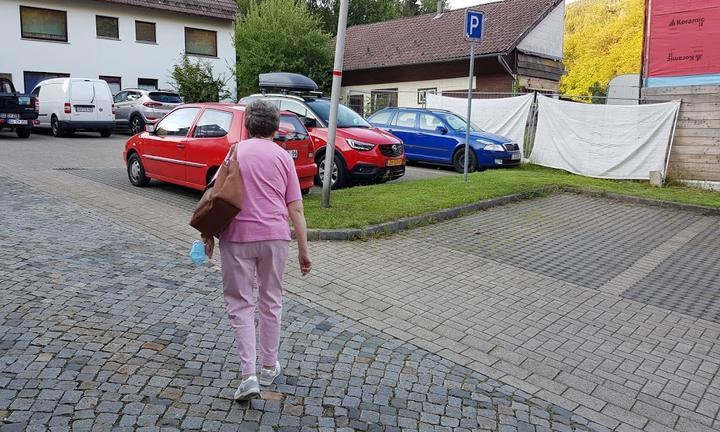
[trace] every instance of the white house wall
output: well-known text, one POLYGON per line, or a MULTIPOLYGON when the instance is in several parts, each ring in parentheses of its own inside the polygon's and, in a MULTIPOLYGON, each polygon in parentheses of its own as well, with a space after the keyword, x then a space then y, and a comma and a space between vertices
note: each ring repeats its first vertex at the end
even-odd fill
MULTIPOLYGON (((398 106, 403 107, 423 107, 418 102, 418 89, 436 88, 439 94, 444 91, 459 90, 467 92, 468 77, 455 78, 432 80, 388 83, 342 87, 342 94, 343 102, 347 104, 347 98, 348 94, 365 94, 366 103, 369 102, 371 91, 377 91, 393 89, 398 89, 398 106)), ((475 81, 473 81, 473 87, 475 87, 475 81)))
POLYGON ((563 56, 563 47, 565 6, 564 2, 557 7, 534 28, 518 45, 518 49, 529 54, 534 54, 558 60, 562 60, 563 56))
POLYGON ((0 28, 3 36, 2 55, 0 59, 0 74, 10 73, 16 87, 21 91, 24 86, 23 71, 61 73, 69 73, 72 77, 95 78, 102 76, 118 76, 122 78, 122 88, 137 87, 139 78, 157 79, 160 88, 169 88, 171 67, 177 62, 185 48, 185 27, 189 27, 217 31, 218 58, 202 58, 211 64, 216 76, 223 74, 228 80, 228 88, 234 96, 236 86, 231 67, 235 65, 236 56, 233 41, 234 30, 232 21, 207 18, 186 14, 180 14, 145 8, 107 4, 97 1, 22 1, 0 0, 0 28), (22 39, 19 5, 67 11, 68 43, 22 39), (119 19, 119 41, 97 38, 95 15, 111 16, 119 19), (141 43, 135 42, 135 20, 156 22, 156 44, 141 43))

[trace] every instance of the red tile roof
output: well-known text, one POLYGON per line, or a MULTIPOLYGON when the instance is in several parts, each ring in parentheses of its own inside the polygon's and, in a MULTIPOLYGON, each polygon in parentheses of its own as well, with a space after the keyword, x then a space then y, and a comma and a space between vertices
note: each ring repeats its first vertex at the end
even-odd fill
POLYGON ((202 16, 232 20, 235 16, 237 8, 236 0, 139 0, 100 0, 109 3, 137 6, 202 16))
MULTIPOLYGON (((469 47, 464 38, 464 22, 465 8, 445 12, 441 17, 434 19, 435 14, 430 14, 377 23, 354 26, 347 29, 344 65, 344 70, 357 70, 415 64, 431 63, 461 59, 469 56, 469 47)), ((486 22, 484 40, 474 48, 476 55, 508 53, 544 18, 564 0, 506 0, 476 6, 471 9, 485 12, 486 22)))

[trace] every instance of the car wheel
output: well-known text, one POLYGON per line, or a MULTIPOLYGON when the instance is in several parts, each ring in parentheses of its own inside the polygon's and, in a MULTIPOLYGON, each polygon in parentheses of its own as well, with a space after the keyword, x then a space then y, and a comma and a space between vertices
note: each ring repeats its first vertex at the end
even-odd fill
POLYGON ((16 129, 16 133, 19 138, 28 138, 31 134, 31 128, 29 127, 20 127, 16 129))
POLYGON ((301 189, 301 193, 304 197, 304 195, 308 195, 310 192, 310 188, 304 188, 306 189, 301 189))
POLYGON ((101 136, 102 137, 106 138, 111 136, 113 131, 112 129, 104 129, 106 130, 102 130, 99 132, 101 136))
POLYGON ((51 134, 55 137, 61 137, 65 135, 64 131, 61 126, 56 116, 54 114, 51 119, 50 128, 51 130, 51 134))
POLYGON ((130 120, 130 128, 133 135, 137 134, 144 131, 145 129, 145 122, 141 116, 139 115, 133 115, 130 120))
MULTIPOLYGON (((345 183, 346 171, 342 162, 338 155, 334 155, 334 161, 331 174, 331 188, 336 189, 341 188, 345 183)), ((318 164, 318 174, 316 181, 319 185, 323 184, 326 164, 324 152, 318 159, 317 166, 318 164)))
MULTIPOLYGON (((456 151, 453 157, 453 166, 455 170, 459 173, 464 173, 465 153, 464 147, 456 151)), ((473 149, 469 149, 468 172, 473 172, 477 170, 477 163, 476 156, 473 149)))
POLYGON ((128 160, 127 167, 128 177, 130 181, 134 186, 143 187, 148 185, 151 179, 145 175, 144 167, 143 167, 140 156, 136 152, 130 156, 128 160))

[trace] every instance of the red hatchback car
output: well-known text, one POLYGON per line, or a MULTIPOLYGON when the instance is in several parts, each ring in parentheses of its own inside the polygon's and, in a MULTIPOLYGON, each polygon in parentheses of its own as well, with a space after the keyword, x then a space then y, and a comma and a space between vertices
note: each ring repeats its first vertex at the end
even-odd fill
MULTIPOLYGON (((130 138, 126 144, 123 156, 126 163, 129 180, 134 186, 146 186, 151 178, 200 190, 204 189, 219 167, 232 144, 248 138, 248 134, 244 124, 245 107, 233 104, 205 103, 182 105, 167 114, 154 126, 130 138)), ((274 139, 276 143, 287 150, 294 158, 296 170, 302 191, 306 194, 313 185, 313 180, 317 172, 312 143, 305 127, 295 114, 282 111, 279 131, 274 139)))

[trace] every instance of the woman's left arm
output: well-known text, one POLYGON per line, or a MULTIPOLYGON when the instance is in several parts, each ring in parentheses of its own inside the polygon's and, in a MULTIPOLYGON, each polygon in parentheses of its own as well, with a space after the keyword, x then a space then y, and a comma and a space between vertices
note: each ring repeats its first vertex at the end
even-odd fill
POLYGON ((304 215, 304 208, 302 200, 297 200, 288 204, 288 208, 289 216, 293 224, 298 245, 298 257, 302 275, 307 275, 312 269, 312 264, 309 253, 307 241, 307 227, 304 215))

